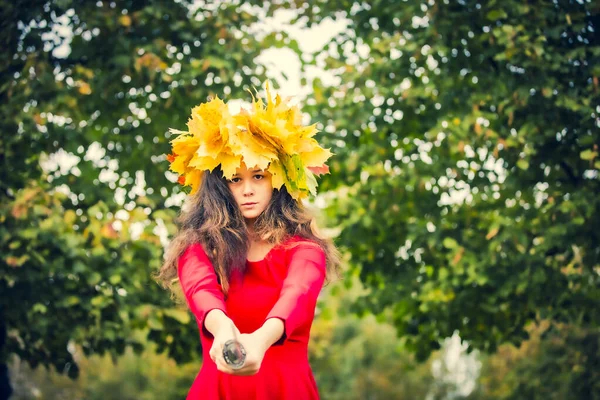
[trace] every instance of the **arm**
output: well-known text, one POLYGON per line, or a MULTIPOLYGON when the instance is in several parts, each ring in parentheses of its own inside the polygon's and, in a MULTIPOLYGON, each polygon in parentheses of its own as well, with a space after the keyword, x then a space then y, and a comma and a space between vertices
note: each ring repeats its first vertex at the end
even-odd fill
POLYGON ((271 346, 280 340, 285 331, 285 328, 283 320, 278 318, 268 318, 260 328, 253 333, 255 334, 265 351, 271 346))
POLYGON ((288 271, 283 283, 279 298, 265 320, 262 326, 251 334, 241 334, 239 340, 246 349, 247 353, 246 362, 241 369, 233 371, 224 367, 223 371, 236 375, 253 375, 259 371, 266 351, 274 344, 281 344, 294 333, 296 329, 312 321, 317 299, 325 278, 326 268, 326 259, 323 250, 313 243, 303 243, 290 250, 288 271))
POLYGON ((233 370, 224 364, 218 365, 219 370, 228 373, 241 376, 254 375, 259 371, 266 352, 272 344, 281 338, 284 331, 284 322, 277 318, 271 318, 266 320, 262 327, 251 334, 240 334, 238 338, 239 342, 243 345, 246 350, 246 359, 244 365, 239 370, 233 370))
POLYGON ((257 331, 265 341, 274 340, 269 344, 282 344, 285 339, 290 337, 296 329, 314 318, 315 305, 326 275, 326 257, 322 249, 313 243, 303 243, 290 250, 291 252, 287 276, 284 280, 279 299, 269 313, 263 326, 257 331), (281 323, 270 319, 277 318, 281 323))
POLYGON ((208 336, 214 336, 219 329, 227 324, 231 324, 230 320, 227 316, 223 293, 218 283, 214 269, 208 257, 200 244, 194 244, 187 248, 178 261, 178 275, 180 283, 188 304, 193 314, 197 317, 204 332, 208 336))

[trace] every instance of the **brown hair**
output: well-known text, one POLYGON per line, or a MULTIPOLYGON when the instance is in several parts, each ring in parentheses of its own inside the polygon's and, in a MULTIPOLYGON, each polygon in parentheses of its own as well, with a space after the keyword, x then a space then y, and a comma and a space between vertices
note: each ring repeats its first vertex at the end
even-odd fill
MULTIPOLYGON (((179 231, 172 240, 165 254, 165 260, 156 277, 161 284, 175 293, 175 286, 178 282, 177 269, 178 259, 191 244, 200 243, 211 261, 224 292, 227 293, 231 276, 234 271, 244 272, 250 241, 249 233, 243 216, 235 200, 219 167, 211 172, 205 170, 199 190, 195 194, 188 197, 177 220, 179 231)), ((254 224, 254 230, 256 237, 262 238, 275 246, 283 243, 294 235, 314 242, 322 248, 325 254, 328 278, 339 273, 341 255, 331 239, 325 238, 319 233, 314 215, 288 193, 285 186, 274 190, 270 203, 262 214, 258 216, 254 224)))

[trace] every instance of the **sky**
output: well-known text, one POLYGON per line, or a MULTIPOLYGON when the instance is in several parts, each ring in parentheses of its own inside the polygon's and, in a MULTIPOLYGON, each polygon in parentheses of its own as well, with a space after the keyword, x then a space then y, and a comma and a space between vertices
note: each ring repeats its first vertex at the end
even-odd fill
MULTIPOLYGON (((313 54, 320 50, 334 37, 346 29, 349 21, 344 18, 340 18, 335 21, 329 18, 310 28, 297 24, 293 25, 289 23, 296 15, 295 10, 278 10, 273 17, 265 19, 251 28, 257 32, 266 34, 275 31, 284 31, 293 39, 297 41, 301 52, 308 54, 313 54)), ((256 61, 264 65, 277 81, 280 86, 282 95, 289 96, 306 96, 310 91, 310 86, 303 87, 300 82, 301 74, 301 65, 298 56, 289 48, 271 48, 263 51, 256 61), (281 72, 285 73, 287 80, 282 76, 281 72)), ((314 66, 307 69, 306 73, 309 81, 316 77, 320 77, 323 81, 332 83, 335 79, 333 74, 327 72, 321 67, 314 66)))

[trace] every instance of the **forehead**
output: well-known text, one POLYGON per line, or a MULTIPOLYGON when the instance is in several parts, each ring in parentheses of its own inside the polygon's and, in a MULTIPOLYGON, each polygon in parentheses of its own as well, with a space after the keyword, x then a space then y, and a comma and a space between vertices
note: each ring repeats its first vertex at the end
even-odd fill
POLYGON ((256 166, 252 168, 248 168, 245 163, 242 162, 240 167, 236 169, 236 171, 235 175, 250 173, 252 173, 265 172, 265 171, 261 169, 256 167, 256 166))

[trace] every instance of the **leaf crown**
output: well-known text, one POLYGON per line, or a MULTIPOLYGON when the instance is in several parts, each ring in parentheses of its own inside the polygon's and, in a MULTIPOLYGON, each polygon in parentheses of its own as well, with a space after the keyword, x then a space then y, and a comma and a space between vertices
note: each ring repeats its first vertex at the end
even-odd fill
POLYGON ((281 98, 278 94, 274 97, 271 92, 269 82, 266 82, 266 102, 257 95, 253 96, 250 111, 243 109, 237 114, 231 114, 226 103, 217 97, 193 108, 187 124, 188 131, 170 129, 171 133, 177 135, 171 142, 172 152, 167 158, 170 163, 170 170, 179 174, 179 184, 192 187, 190 194, 195 193, 199 188, 204 171, 211 171, 220 165, 224 178, 231 179, 243 161, 247 166, 269 171, 272 176, 272 187, 279 190, 284 184, 292 197, 297 200, 316 194, 317 182, 315 176, 328 173, 329 169, 325 162, 333 155, 329 149, 322 148, 313 136, 319 131, 314 124, 308 126, 302 125, 302 115, 298 106, 290 106, 288 101, 281 98))

